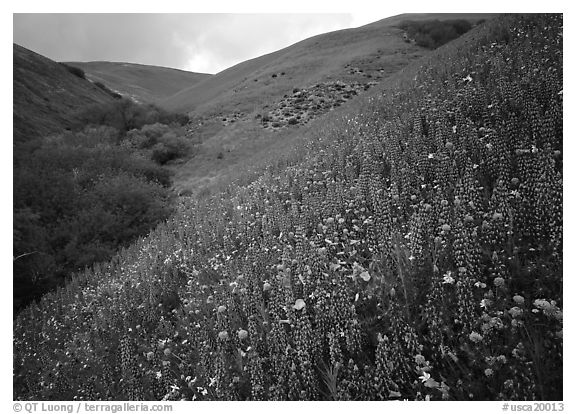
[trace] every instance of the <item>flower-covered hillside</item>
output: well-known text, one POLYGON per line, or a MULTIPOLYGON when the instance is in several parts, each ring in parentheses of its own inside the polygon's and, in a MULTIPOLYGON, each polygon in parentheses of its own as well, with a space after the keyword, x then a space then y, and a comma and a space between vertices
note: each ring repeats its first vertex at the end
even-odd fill
POLYGON ((562 399, 562 15, 506 16, 487 23, 437 51, 405 80, 309 140, 306 158, 280 172, 270 169, 252 183, 199 201, 189 199, 171 220, 109 262, 80 274, 71 285, 23 312, 14 323, 14 398, 30 400, 123 399, 377 400, 382 399, 482 400, 562 399))

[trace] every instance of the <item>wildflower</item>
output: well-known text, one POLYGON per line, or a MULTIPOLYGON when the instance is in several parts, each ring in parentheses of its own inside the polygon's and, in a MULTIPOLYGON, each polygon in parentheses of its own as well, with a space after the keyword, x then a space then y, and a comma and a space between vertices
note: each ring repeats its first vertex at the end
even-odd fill
POLYGON ((451 226, 447 224, 443 224, 441 228, 443 231, 447 232, 451 230, 451 226))
POLYGON ((263 286, 263 290, 265 291, 269 291, 272 287, 270 283, 266 282, 265 282, 263 286))
POLYGON ((242 329, 240 330, 239 330, 237 334, 239 339, 242 340, 246 339, 248 336, 248 332, 246 330, 242 329))
POLYGON ((522 321, 517 319, 513 319, 511 322, 512 327, 517 328, 523 326, 523 322, 522 321))
POLYGON ((166 348, 164 351, 164 355, 166 356, 170 356, 171 354, 171 350, 170 348, 166 348))
POLYGON ((414 357, 415 361, 418 365, 422 365, 425 364, 426 361, 424 357, 420 354, 419 354, 414 357))
POLYGON ((452 276, 452 272, 450 271, 449 271, 444 275, 443 280, 443 284, 452 284, 456 281, 455 280, 452 276))
POLYGON ((541 299, 537 299, 534 301, 534 305, 538 308, 542 310, 548 310, 551 308, 551 304, 547 300, 541 299))
POLYGON ((521 316, 523 312, 522 309, 521 309, 517 307, 512 307, 508 312, 513 318, 517 318, 521 316))
POLYGON ((368 271, 363 271, 365 272, 360 273, 360 278, 367 282, 371 279, 371 276, 368 271))
POLYGON ((516 294, 513 298, 513 300, 516 304, 521 305, 523 305, 525 300, 523 296, 517 295, 516 294))
POLYGON ((217 313, 222 313, 226 311, 226 306, 222 305, 220 305, 217 310, 219 312, 217 313))
POLYGON ((306 305, 303 299, 297 299, 295 302, 295 304, 293 306, 294 309, 299 310, 303 309, 306 305))
POLYGON ((504 286, 505 282, 505 280, 501 277, 496 277, 493 282, 496 287, 500 287, 500 288, 504 286))
POLYGON ((427 382, 431 377, 429 373, 425 372, 423 372, 421 376, 419 378, 423 383, 427 382))
POLYGON ((483 340, 483 336, 478 333, 474 331, 469 335, 469 338, 472 342, 477 343, 481 342, 483 340))
POLYGON ((484 373, 487 377, 491 377, 493 374, 494 373, 492 369, 488 368, 484 371, 484 373))
POLYGON ((146 356, 147 360, 149 360, 149 361, 153 359, 154 355, 154 352, 151 351, 147 353, 146 356))
POLYGON ((223 341, 227 340, 229 337, 228 332, 226 331, 220 331, 218 335, 219 339, 223 341))

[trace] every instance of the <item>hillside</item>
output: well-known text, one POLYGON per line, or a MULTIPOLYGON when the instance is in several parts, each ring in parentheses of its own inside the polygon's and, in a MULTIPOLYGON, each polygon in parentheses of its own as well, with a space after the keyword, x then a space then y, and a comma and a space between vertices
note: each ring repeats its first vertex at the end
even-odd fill
POLYGON ((14 144, 64 130, 75 126, 78 121, 79 112, 84 108, 97 103, 101 104, 114 102, 113 97, 87 80, 74 75, 62 65, 47 58, 18 45, 13 44, 13 94, 14 144))
POLYGON ((356 100, 410 64, 427 55, 430 51, 405 38, 405 32, 398 26, 408 19, 415 21, 465 19, 473 23, 495 16, 487 14, 412 14, 396 16, 358 28, 319 35, 273 53, 250 60, 223 71, 188 89, 180 92, 159 104, 171 110, 189 111, 193 121, 188 135, 201 142, 194 156, 189 162, 173 166, 175 190, 183 195, 208 191, 220 182, 227 182, 239 167, 257 161, 273 151, 281 151, 303 135, 303 128, 332 111, 356 105, 356 100))
POLYGON ((344 111, 307 131, 297 158, 275 160, 247 185, 231 185, 226 191, 201 199, 189 198, 169 221, 113 258, 78 275, 71 284, 24 311, 14 323, 14 400, 440 400, 519 401, 563 399, 563 217, 562 213, 563 113, 563 15, 514 15, 495 18, 410 66, 344 111))
POLYGON ((359 28, 342 30, 315 36, 278 51, 238 64, 178 93, 162 102, 166 108, 181 112, 194 110, 199 115, 207 113, 251 112, 270 101, 275 101, 296 87, 300 88, 328 80, 357 81, 362 78, 366 81, 377 81, 396 71, 407 63, 422 56, 426 52, 412 44, 404 42, 402 30, 396 26, 404 20, 413 20, 433 18, 441 20, 462 18, 477 21, 495 16, 487 14, 427 14, 414 15, 406 14, 385 19, 359 28))
POLYGON ((173 95, 184 89, 189 88, 211 76, 207 74, 190 72, 176 69, 140 64, 98 61, 99 62, 70 62, 69 64, 83 69, 86 73, 87 78, 95 82, 101 82, 111 89, 138 102, 156 103, 173 95))

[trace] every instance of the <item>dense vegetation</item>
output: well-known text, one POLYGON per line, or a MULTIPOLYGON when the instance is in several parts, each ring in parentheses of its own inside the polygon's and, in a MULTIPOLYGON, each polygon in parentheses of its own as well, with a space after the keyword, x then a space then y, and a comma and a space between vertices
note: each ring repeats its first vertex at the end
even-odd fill
POLYGON ((84 70, 80 68, 73 66, 67 64, 61 63, 69 72, 78 77, 82 79, 86 79, 84 70))
POLYGON ((435 49, 457 38, 471 29, 472 25, 469 21, 461 19, 456 19, 452 20, 445 20, 441 21, 437 20, 427 21, 405 21, 399 27, 406 31, 408 39, 412 39, 420 46, 430 49, 435 49))
POLYGON ((157 122, 179 121, 178 117, 153 108, 137 105, 127 100, 122 100, 113 104, 93 105, 82 118, 93 125, 77 132, 68 131, 54 136, 21 143, 15 149, 14 170, 14 305, 16 310, 56 286, 62 284, 71 273, 99 261, 107 260, 122 246, 147 233, 159 222, 168 218, 174 208, 169 189, 170 183, 169 172, 158 165, 189 154, 190 142, 184 137, 184 130, 177 124, 166 125, 157 122), (145 145, 139 139, 143 136, 150 136, 145 145))
POLYGON ((77 275, 73 282, 22 312, 14 324, 14 398, 30 400, 115 399, 243 399, 264 400, 333 399, 562 400, 562 17, 557 15, 508 16, 491 21, 433 55, 380 96, 310 137, 303 160, 282 170, 271 168, 250 184, 182 205, 170 220, 107 262, 77 275))

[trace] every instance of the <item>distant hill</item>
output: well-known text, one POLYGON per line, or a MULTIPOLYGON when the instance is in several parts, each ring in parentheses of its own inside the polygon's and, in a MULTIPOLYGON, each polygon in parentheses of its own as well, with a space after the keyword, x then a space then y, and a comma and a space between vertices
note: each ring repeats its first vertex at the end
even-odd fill
POLYGON ((238 111, 250 111, 261 104, 278 99, 295 87, 301 87, 329 79, 357 79, 359 74, 352 69, 361 67, 363 76, 375 81, 395 72, 409 62, 420 57, 428 51, 404 40, 400 23, 407 20, 435 20, 464 19, 474 22, 496 16, 493 14, 403 14, 357 28, 336 31, 312 37, 275 52, 240 63, 175 94, 160 103, 168 109, 181 112, 194 111, 199 114, 238 111))
POLYGON ((188 162, 174 167, 174 185, 178 192, 193 192, 211 185, 227 175, 236 175, 238 166, 261 159, 264 153, 281 152, 292 146, 291 142, 306 133, 301 127, 315 120, 321 124, 324 115, 334 110, 355 107, 358 97, 380 87, 405 68, 429 55, 433 52, 409 39, 401 27, 405 21, 427 21, 464 19, 475 25, 480 21, 492 18, 496 14, 401 14, 358 28, 337 31, 316 36, 275 52, 240 63, 172 96, 158 104, 169 110, 189 113, 195 120, 190 134, 202 141, 194 158, 188 162))
POLYGON ((13 101, 14 139, 15 143, 50 134, 74 126, 77 120, 77 114, 83 108, 92 104, 99 103, 113 102, 114 98, 108 93, 97 87, 91 82, 72 73, 63 65, 18 45, 13 44, 13 101))
POLYGON ((129 63, 98 61, 93 62, 70 62, 69 65, 81 68, 85 71, 87 78, 95 82, 101 82, 111 89, 140 102, 155 103, 177 93, 211 77, 211 74, 197 73, 163 67, 129 63))

